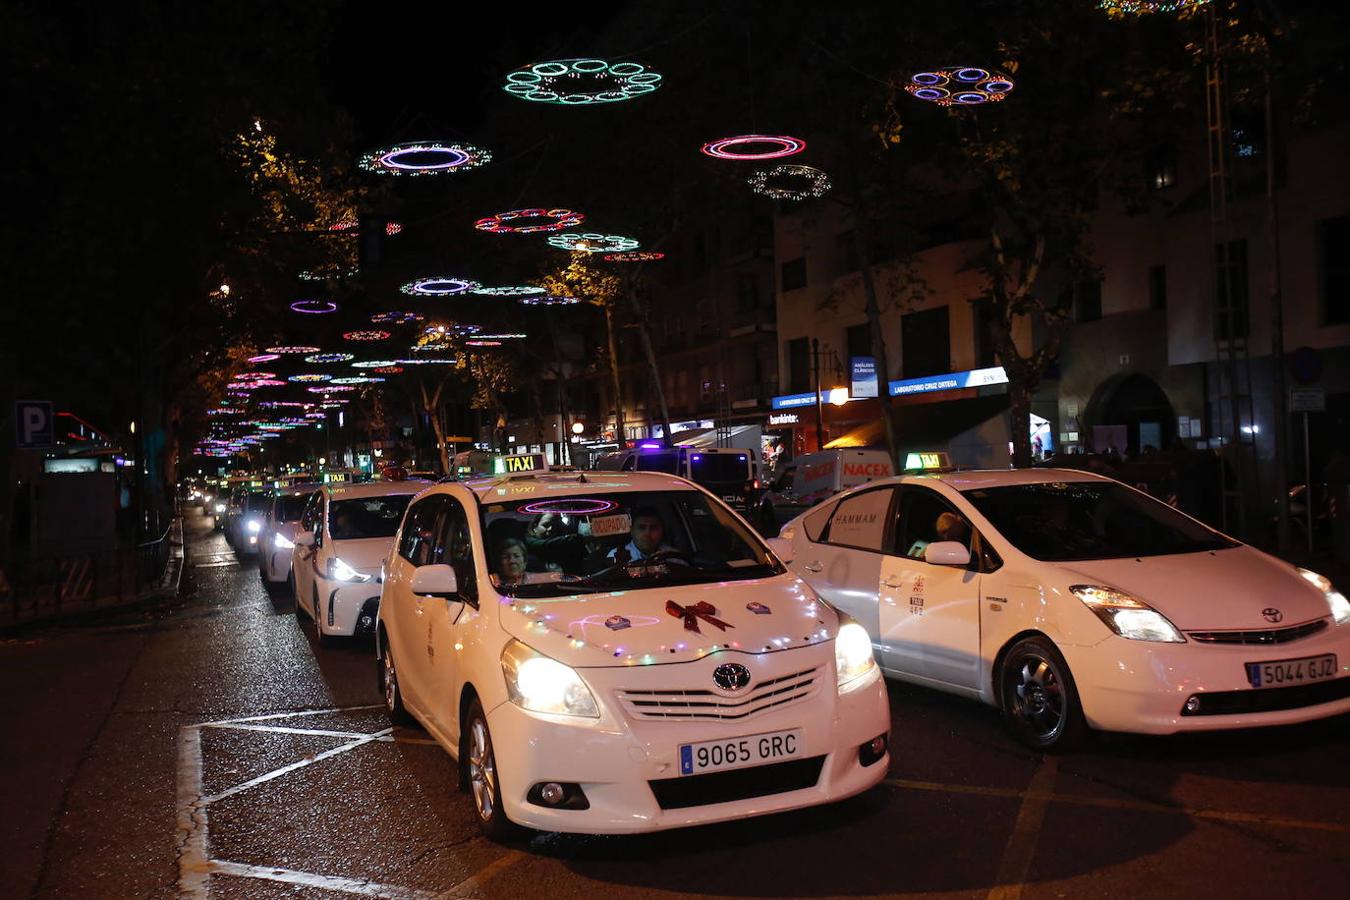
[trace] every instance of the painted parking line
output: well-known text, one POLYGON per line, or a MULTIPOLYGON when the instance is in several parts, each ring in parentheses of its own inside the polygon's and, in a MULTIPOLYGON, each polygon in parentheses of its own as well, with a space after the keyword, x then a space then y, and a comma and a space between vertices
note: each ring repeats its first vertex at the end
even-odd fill
POLYGON ((358 879, 312 873, 276 867, 264 867, 228 861, 212 860, 209 864, 209 873, 270 881, 357 895, 395 900, 432 900, 443 895, 433 892, 407 888, 358 879))
POLYGON ((221 800, 311 765, 369 744, 392 732, 392 728, 381 731, 302 759, 229 788, 217 794, 202 798, 201 803, 208 806, 221 800))
POLYGON ((1018 900, 1034 857, 1048 806, 1053 797, 1058 770, 1057 760, 1054 756, 1044 758, 1023 795, 1018 814, 1001 859, 994 886, 987 895, 988 900, 1018 900))
POLYGON ((528 858, 527 854, 520 851, 510 850, 472 875, 458 883, 439 896, 447 898, 473 897, 489 881, 503 872, 528 858))
MULTIPOLYGON (((1301 829, 1350 834, 1350 824, 1310 820, 1295 819, 1252 812, 1206 809, 1122 799, 1071 795, 1057 793, 1046 797, 1049 802, 1061 804, 1186 816, 1195 819, 1225 823, 1301 829)), ((1031 791, 986 786, 955 784, 902 779, 887 779, 884 783, 898 789, 931 792, 1018 799, 1026 797, 1031 791)))

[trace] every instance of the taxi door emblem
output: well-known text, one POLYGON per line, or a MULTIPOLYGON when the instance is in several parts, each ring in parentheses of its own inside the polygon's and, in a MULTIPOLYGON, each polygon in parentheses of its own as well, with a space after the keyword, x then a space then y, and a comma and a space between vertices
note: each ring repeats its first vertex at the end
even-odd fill
POLYGON ((1266 608, 1262 610, 1262 615, 1265 620, 1273 624, 1281 622, 1283 618, 1283 614, 1279 609, 1273 608, 1266 608))

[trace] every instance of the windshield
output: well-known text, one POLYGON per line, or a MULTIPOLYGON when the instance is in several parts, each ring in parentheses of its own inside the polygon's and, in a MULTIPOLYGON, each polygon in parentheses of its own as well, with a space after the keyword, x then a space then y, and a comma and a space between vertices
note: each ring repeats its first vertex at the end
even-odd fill
POLYGON ((750 479, 747 455, 730 453, 700 453, 696 452, 690 455, 690 469, 692 480, 699 482, 731 482, 744 483, 750 479))
POLYGON ((255 492, 247 495, 245 502, 245 508, 247 512, 263 512, 271 502, 271 494, 267 492, 255 492))
POLYGON ((332 539, 337 541, 368 538, 391 537, 396 533, 412 494, 378 496, 341 500, 330 502, 329 521, 329 532, 332 539))
POLYGON ((635 469, 639 471, 651 471, 672 474, 678 474, 678 451, 668 451, 653 453, 641 453, 636 456, 635 469))
POLYGON ((1069 561, 1169 555, 1230 548, 1238 545, 1167 506, 1115 482, 1069 482, 1018 485, 965 491, 964 495, 1019 551, 1042 561, 1069 561))
POLYGON ((289 522, 299 520, 309 499, 309 495, 289 496, 278 498, 274 508, 274 517, 276 521, 289 522))
POLYGON ((706 582, 735 581, 764 577, 783 571, 755 538, 720 504, 694 489, 673 491, 606 493, 483 504, 482 515, 487 554, 494 586, 510 596, 562 596, 590 591, 646 588, 706 582))

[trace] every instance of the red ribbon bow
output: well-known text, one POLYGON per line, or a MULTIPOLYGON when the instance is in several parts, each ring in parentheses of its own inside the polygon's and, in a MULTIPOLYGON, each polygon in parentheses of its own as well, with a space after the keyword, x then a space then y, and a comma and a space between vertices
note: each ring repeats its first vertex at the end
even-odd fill
POLYGON ((667 601, 665 608, 667 613, 675 617, 683 619, 684 629, 697 633, 701 633, 698 622, 700 618, 724 631, 730 627, 735 627, 715 617, 716 608, 704 600, 688 606, 682 606, 674 601, 667 601))

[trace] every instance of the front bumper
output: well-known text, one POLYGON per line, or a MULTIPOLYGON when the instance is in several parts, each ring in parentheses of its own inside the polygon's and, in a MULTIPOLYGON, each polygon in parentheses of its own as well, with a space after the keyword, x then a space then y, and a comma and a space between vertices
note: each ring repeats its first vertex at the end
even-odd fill
POLYGON ((1114 731, 1160 734, 1294 724, 1350 713, 1350 697, 1345 691, 1350 674, 1350 625, 1332 626, 1312 637, 1281 644, 1245 645, 1220 645, 1195 642, 1169 644, 1128 640, 1114 635, 1091 647, 1061 646, 1074 678, 1087 722, 1093 728, 1114 731), (1340 673, 1330 687, 1276 697, 1247 700, 1244 695, 1268 693, 1282 688, 1253 689, 1247 678, 1245 664, 1316 656, 1336 653, 1340 673), (1185 703, 1192 695, 1199 695, 1201 709, 1219 710, 1218 714, 1185 714, 1185 703))
MULTIPOLYGON (((889 752, 864 766, 859 751, 874 738, 889 735, 890 713, 884 682, 878 670, 860 679, 841 695, 835 690, 832 645, 823 645, 830 655, 817 690, 810 696, 736 720, 658 720, 639 718, 618 697, 619 689, 634 690, 643 685, 670 685, 694 675, 698 684, 710 683, 711 669, 728 659, 719 653, 693 663, 582 670, 583 677, 602 706, 601 718, 589 719, 532 713, 506 701, 488 712, 505 812, 516 823, 544 831, 604 834, 647 832, 737 819, 838 801, 866 790, 887 776, 889 752), (762 795, 728 800, 727 777, 719 784, 692 784, 699 779, 718 779, 720 774, 680 777, 679 749, 680 744, 753 736, 791 728, 802 729, 801 765, 757 766, 730 771, 748 773, 729 792, 757 791, 762 795), (579 785, 589 805, 586 809, 551 808, 526 800, 532 786, 551 781, 579 785)), ((786 659, 804 651, 763 654, 786 666, 801 665, 801 659, 786 659)))
POLYGON ((356 636, 373 632, 381 589, 381 582, 376 578, 366 582, 340 582, 318 577, 316 583, 320 606, 316 625, 323 634, 338 636, 356 636))

